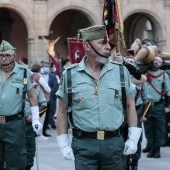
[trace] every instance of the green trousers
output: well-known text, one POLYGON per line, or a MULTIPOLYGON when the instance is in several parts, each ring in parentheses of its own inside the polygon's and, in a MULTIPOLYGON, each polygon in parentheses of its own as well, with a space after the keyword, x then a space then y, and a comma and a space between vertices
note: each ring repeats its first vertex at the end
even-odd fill
POLYGON ((19 120, 11 121, 10 122, 4 123, 0 123, 0 170, 3 170, 4 168, 4 162, 5 164, 6 170, 24 170, 26 163, 26 158, 25 139, 25 120, 23 119, 19 120))
POLYGON ((33 131, 32 124, 27 122, 26 123, 26 166, 31 167, 33 166, 34 162, 35 153, 36 149, 35 142, 35 132, 33 131))
POLYGON ((163 102, 157 105, 152 106, 149 112, 148 111, 147 120, 145 123, 144 121, 145 135, 147 139, 147 147, 160 147, 164 145, 164 141, 165 127, 165 112, 164 114, 165 103, 163 102))
POLYGON ((75 158, 75 170, 123 170, 122 155, 124 148, 124 141, 121 135, 114 137, 105 139, 105 140, 90 139, 74 138, 72 140, 72 147, 74 152, 75 158))

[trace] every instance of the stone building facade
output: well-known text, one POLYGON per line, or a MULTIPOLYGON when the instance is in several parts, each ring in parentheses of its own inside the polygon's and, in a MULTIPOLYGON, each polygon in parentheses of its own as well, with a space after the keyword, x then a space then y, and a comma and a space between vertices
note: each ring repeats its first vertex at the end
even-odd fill
MULTIPOLYGON (((48 46, 42 38, 41 40, 41 36, 49 36, 48 38, 56 39, 60 35, 60 40, 55 45, 55 50, 59 51, 62 57, 67 57, 68 53, 67 40, 68 37, 74 37, 77 35, 78 29, 92 25, 102 23, 103 3, 104 0, 0 0, 0 40, 5 39, 13 44, 17 49, 18 57, 22 51, 24 57, 28 59, 29 64, 47 59, 47 52, 48 46)), ((160 50, 167 52, 170 52, 170 0, 121 0, 124 25, 124 31, 125 41, 128 48, 136 38, 150 38, 156 43, 160 50)), ((126 49, 122 49, 122 53, 126 56, 126 49)))

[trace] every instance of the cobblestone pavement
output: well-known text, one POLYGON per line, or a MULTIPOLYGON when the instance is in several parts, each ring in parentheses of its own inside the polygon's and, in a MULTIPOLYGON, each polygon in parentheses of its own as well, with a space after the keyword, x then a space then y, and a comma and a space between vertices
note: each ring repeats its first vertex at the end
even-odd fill
MULTIPOLYGON (((38 146, 39 166, 39 170, 74 170, 74 162, 72 161, 64 160, 59 149, 57 145, 56 138, 57 133, 56 130, 48 130, 48 133, 52 135, 47 141, 42 140, 38 139, 38 146)), ((142 153, 142 157, 139 162, 139 166, 138 170, 170 170, 170 147, 162 147, 161 150, 161 158, 148 158, 147 159, 146 154, 142 153)), ((145 136, 142 143, 142 148, 146 147, 145 146, 146 142, 145 136)), ((35 164, 32 170, 36 170, 36 158, 35 160, 35 164)), ((70 142, 71 140, 71 132, 69 132, 70 134, 70 142)))

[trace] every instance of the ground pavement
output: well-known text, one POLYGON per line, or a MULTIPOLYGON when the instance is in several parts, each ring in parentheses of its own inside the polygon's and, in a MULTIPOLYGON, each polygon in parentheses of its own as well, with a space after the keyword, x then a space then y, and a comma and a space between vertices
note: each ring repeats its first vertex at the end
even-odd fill
MULTIPOLYGON (((39 170, 75 170, 74 167, 74 162, 72 161, 64 160, 59 149, 56 141, 56 137, 57 133, 56 130, 48 130, 47 132, 52 135, 47 141, 41 140, 39 138, 38 142, 38 146, 39 164, 39 170)), ((162 147, 161 150, 161 158, 148 158, 147 159, 146 154, 142 153, 142 157, 139 162, 139 166, 138 170, 170 170, 170 147, 162 147)), ((144 149, 146 142, 145 136, 142 143, 142 146, 144 149)), ((35 164, 32 170, 37 170, 36 165, 36 158, 35 160, 35 164)), ((71 140, 71 131, 69 132, 70 136, 70 142, 71 140)))

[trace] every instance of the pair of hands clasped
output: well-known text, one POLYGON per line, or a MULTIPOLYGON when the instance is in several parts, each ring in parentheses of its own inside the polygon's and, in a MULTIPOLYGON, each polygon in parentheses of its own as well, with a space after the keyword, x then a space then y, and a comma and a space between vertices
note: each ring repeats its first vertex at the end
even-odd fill
MULTIPOLYGON (((125 143, 125 147, 123 153, 125 155, 134 154, 137 150, 137 144, 141 134, 142 130, 143 129, 135 127, 132 127, 128 128, 128 139, 125 143)), ((72 148, 69 145, 69 139, 68 134, 63 134, 58 136, 57 135, 57 139, 58 145, 61 151, 64 158, 64 159, 71 160, 75 160, 72 148)))

